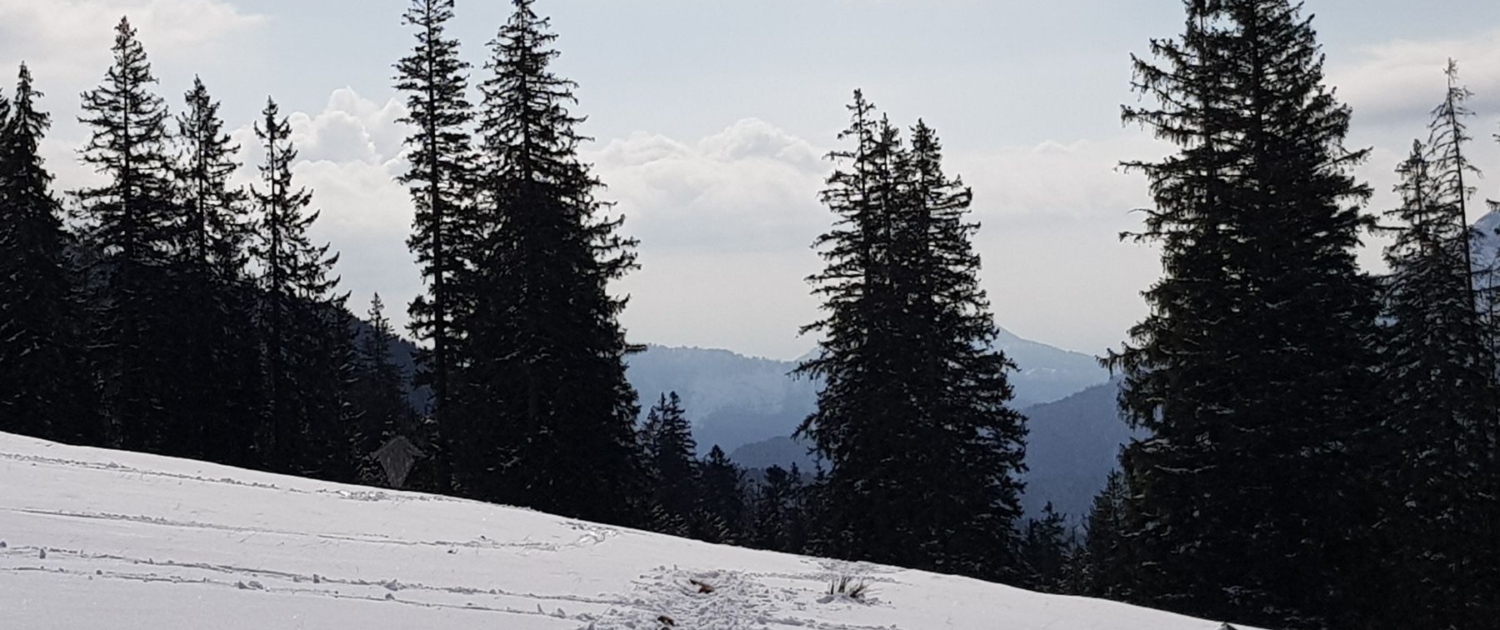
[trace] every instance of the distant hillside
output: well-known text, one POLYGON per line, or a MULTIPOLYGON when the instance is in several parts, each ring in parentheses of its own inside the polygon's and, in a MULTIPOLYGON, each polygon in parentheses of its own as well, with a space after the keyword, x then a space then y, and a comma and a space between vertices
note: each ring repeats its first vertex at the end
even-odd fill
MULTIPOLYGON (((693 421, 700 450, 706 451, 716 444, 731 453, 744 446, 791 435, 802 420, 816 408, 817 384, 812 380, 791 378, 796 362, 749 357, 723 350, 650 346, 645 352, 629 358, 628 378, 642 398, 643 414, 662 392, 676 391, 682 398, 689 417, 693 421)), ((996 344, 1017 362, 1021 370, 1012 376, 1018 407, 1056 400, 1107 380, 1107 373, 1093 357, 1026 340, 1004 331, 996 344)))
MULTIPOLYGON (((1024 408, 1030 430, 1026 461, 1030 470, 1023 477, 1029 486, 1022 502, 1027 514, 1037 515, 1050 500, 1057 510, 1077 519, 1086 514, 1093 497, 1102 489, 1110 471, 1116 467, 1119 448, 1128 442, 1133 432, 1119 419, 1116 407, 1117 382, 1108 382, 1087 389, 1062 400, 1024 408)), ((784 435, 742 446, 731 453, 731 459, 744 466, 755 468, 767 468, 773 465, 788 467, 794 462, 804 470, 812 470, 816 462, 805 444, 784 435)))
POLYGON ((1095 356, 1066 350, 1021 338, 1002 328, 995 346, 1002 350, 1018 365, 1019 372, 1011 377, 1016 390, 1015 406, 1022 408, 1058 400, 1108 380, 1108 371, 1101 366, 1095 356))
MULTIPOLYGON (((794 461, 805 467, 810 462, 804 448, 786 439, 816 407, 817 382, 790 376, 797 362, 751 357, 720 349, 678 348, 651 345, 643 352, 628 357, 627 377, 640 395, 643 415, 662 393, 677 391, 692 422, 701 453, 716 445, 737 456, 735 460, 752 467, 785 466, 794 461), (774 445, 758 444, 779 439, 774 445), (757 445, 739 453, 746 445, 757 445)), ((1055 400, 1105 381, 1108 375, 1091 356, 1025 340, 1003 330, 996 344, 1017 362, 1021 370, 1012 376, 1018 408, 1055 400)), ((415 344, 400 338, 391 344, 394 356, 409 378, 415 373, 415 344)), ((429 401, 426 387, 411 392, 413 405, 424 410, 429 401)), ((368 325, 361 321, 355 324, 360 334, 367 334, 368 325)))
POLYGON ((720 445, 727 453, 745 444, 793 433, 796 427, 816 406, 816 383, 806 379, 794 379, 790 375, 795 363, 743 356, 723 350, 650 346, 646 351, 629 357, 627 377, 641 396, 643 413, 664 393, 674 391, 681 397, 701 451, 705 453, 714 445, 720 445))
POLYGON ((1103 488, 1110 471, 1116 468, 1119 449, 1131 439, 1133 432, 1119 417, 1116 398, 1119 390, 1118 382, 1113 381, 1087 389, 1062 400, 1026 408, 1029 430, 1026 464, 1031 469, 1024 477, 1028 485, 1022 504, 1029 514, 1038 514, 1049 500, 1058 511, 1077 519, 1086 514, 1094 496, 1103 488))

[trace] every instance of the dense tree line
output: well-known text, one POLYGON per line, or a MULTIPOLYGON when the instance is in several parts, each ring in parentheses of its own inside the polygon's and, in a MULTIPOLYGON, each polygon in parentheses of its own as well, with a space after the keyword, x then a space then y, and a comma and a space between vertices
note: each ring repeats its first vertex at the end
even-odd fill
POLYGON ((829 337, 823 354, 802 368, 833 383, 804 428, 831 464, 812 478, 797 470, 755 471, 754 482, 715 445, 700 459, 680 400, 665 396, 638 427, 639 403, 623 372, 629 345, 617 320, 626 303, 608 285, 635 267, 634 241, 620 235, 621 221, 597 195, 602 185, 580 159, 573 83, 551 71, 556 36, 530 0, 520 0, 489 46, 476 102, 469 101, 470 67, 445 29, 454 16, 453 0, 414 0, 403 21, 416 32, 412 53, 395 64, 395 87, 407 96, 410 168, 403 176, 416 210, 410 243, 428 290, 410 305, 412 331, 423 344, 410 384, 389 353, 396 336, 377 297, 366 323, 356 324, 333 272, 338 256, 308 236, 319 214, 293 176, 297 155, 287 118, 269 98, 253 130, 261 159, 251 185, 235 186, 238 151, 203 80, 195 81, 175 119, 159 95, 144 47, 122 20, 105 82, 84 96, 84 122, 95 133, 81 156, 102 175, 105 185, 71 193, 78 229, 66 231, 34 148, 44 126, 26 76, 6 135, 7 159, 18 164, 14 198, 27 209, 11 221, 36 260, 16 290, 50 290, 44 299, 6 300, 25 309, 5 322, 46 339, 14 335, 17 373, 3 428, 58 439, 202 459, 333 480, 408 486, 722 542, 881 561, 987 577, 1024 578, 1017 526, 1024 419, 1008 407, 1010 360, 989 347, 996 331, 977 281, 967 187, 943 171, 941 146, 933 129, 918 122, 908 143, 857 94, 850 144, 824 198, 841 223, 821 242, 830 267, 818 277, 829 318, 808 328, 829 337), (392 452, 418 458, 410 477, 390 474, 392 452), (421 414, 404 402, 410 386, 424 387, 432 399, 421 414), (44 380, 55 388, 21 386, 44 380))
POLYGON ((1475 266, 1474 237, 1467 218, 1476 172, 1465 156, 1469 95, 1450 66, 1448 87, 1427 134, 1399 167, 1401 205, 1387 213, 1383 226, 1362 210, 1371 191, 1351 174, 1370 151, 1344 148, 1351 112, 1323 82, 1321 48, 1300 4, 1281 0, 1186 2, 1187 22, 1181 38, 1152 41, 1153 60, 1135 59, 1136 89, 1149 98, 1123 115, 1179 149, 1163 161, 1126 163, 1149 177, 1155 201, 1139 238, 1162 248, 1165 277, 1145 294, 1152 314, 1132 330, 1132 342, 1106 362, 1126 377, 1119 403, 1130 423, 1151 433, 1124 449, 1122 470, 1093 505, 1078 591, 1202 616, 1280 628, 1479 628, 1500 619, 1497 546, 1497 348, 1500 326, 1488 294, 1495 285, 1475 266), (1378 227, 1395 236, 1385 253, 1390 273, 1377 277, 1359 271, 1353 257, 1363 235, 1378 227))
POLYGON ((826 267, 810 279, 823 313, 803 330, 821 345, 797 372, 821 380, 817 410, 798 429, 825 463, 816 470, 742 470, 715 444, 701 454, 681 399, 663 392, 645 414, 624 373, 628 344, 611 284, 636 267, 635 249, 580 150, 574 83, 554 73, 557 36, 531 0, 515 0, 474 81, 453 36, 454 0, 413 0, 404 17, 417 43, 395 66, 394 87, 407 97, 407 185, 416 211, 409 244, 425 280, 425 293, 407 307, 420 348, 415 374, 405 374, 391 348, 399 340, 377 295, 362 322, 350 314, 330 246, 312 241, 312 193, 296 184, 289 120, 269 98, 253 130, 261 159, 248 186, 233 183, 243 166, 205 83, 197 79, 172 117, 133 27, 121 21, 103 83, 83 95, 83 123, 92 134, 79 157, 99 174, 100 185, 57 195, 38 148, 51 123, 25 65, 10 98, 0 98, 0 430, 341 481, 429 490, 715 542, 934 570, 1277 628, 1480 628, 1500 617, 1500 272, 1469 224, 1478 173, 1468 159, 1472 110, 1455 66, 1427 130, 1398 168, 1400 205, 1377 217, 1364 210, 1371 191, 1352 174, 1372 153, 1344 147, 1352 113, 1326 84, 1312 20, 1289 0, 1188 0, 1182 36, 1152 42, 1150 58, 1134 58, 1136 103, 1123 116, 1177 148, 1168 158, 1124 164, 1148 177, 1155 202, 1137 239, 1160 246, 1165 275, 1144 294, 1152 311, 1105 362, 1124 376, 1120 410, 1144 434, 1121 452, 1121 467, 1077 524, 1050 508, 1026 521, 1020 508, 1027 422, 1011 405, 1013 362, 993 345, 998 332, 979 282, 969 188, 946 171, 939 135, 923 121, 903 130, 856 91, 822 199, 835 222, 814 245, 826 267), (1354 252, 1370 230, 1390 233, 1386 275, 1361 272, 1354 252), (414 387, 430 397, 418 410, 407 401, 414 387))
POLYGON ((101 185, 70 192, 71 229, 37 150, 50 119, 36 108, 40 95, 24 65, 13 104, 0 130, 3 221, 0 326, 5 377, 0 388, 0 429, 81 444, 122 448, 342 481, 357 481, 371 451, 363 426, 387 426, 410 411, 385 407, 392 399, 405 406, 402 380, 381 357, 361 361, 357 343, 391 331, 358 332, 330 273, 337 257, 307 236, 318 213, 309 211, 310 193, 294 185, 292 167, 297 158, 288 123, 271 100, 255 130, 264 159, 256 182, 244 188, 230 182, 241 167, 214 100, 200 79, 185 96, 184 112, 174 118, 153 88, 156 82, 145 49, 127 19, 116 28, 112 63, 99 87, 84 93, 82 122, 92 134, 79 156, 100 175, 101 185))

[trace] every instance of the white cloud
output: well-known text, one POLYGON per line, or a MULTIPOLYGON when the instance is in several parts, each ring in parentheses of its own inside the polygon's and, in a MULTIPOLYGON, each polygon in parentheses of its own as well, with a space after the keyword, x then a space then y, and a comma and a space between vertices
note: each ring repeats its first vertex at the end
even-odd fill
POLYGON ((1449 58, 1458 60, 1462 80, 1477 94, 1476 109, 1492 111, 1500 106, 1500 30, 1468 38, 1420 41, 1398 40, 1360 48, 1355 51, 1356 61, 1329 65, 1330 82, 1338 87, 1340 97, 1355 108, 1356 122, 1371 121, 1377 124, 1425 120, 1426 115, 1443 97, 1446 81, 1443 71, 1449 58))
POLYGON ((294 142, 300 147, 301 157, 308 160, 340 162, 359 161, 376 163, 396 159, 401 152, 408 128, 396 121, 406 115, 407 109, 397 99, 391 99, 383 104, 362 97, 351 88, 346 87, 333 92, 328 104, 323 112, 311 115, 299 111, 290 116, 294 142))
POLYGON ((397 173, 393 163, 302 161, 294 169, 295 182, 313 191, 313 207, 322 213, 311 234, 316 243, 328 242, 342 255, 335 272, 342 277, 341 289, 352 292, 350 309, 362 315, 373 293, 380 293, 387 306, 387 315, 403 330, 407 321, 406 306, 423 290, 418 270, 406 244, 413 213, 407 190, 393 179, 397 173))
POLYGON ((703 249, 746 251, 784 251, 804 248, 826 224, 826 215, 816 199, 828 166, 818 157, 823 153, 808 142, 760 120, 748 119, 737 122, 718 133, 691 143, 640 132, 585 152, 608 187, 605 196, 618 202, 618 209, 627 216, 626 230, 642 239, 644 248, 703 249))
MULTIPOLYGON (((796 335, 797 328, 817 318, 817 303, 803 279, 823 264, 809 247, 814 236, 828 229, 834 217, 816 198, 833 166, 821 157, 827 151, 761 120, 741 121, 711 136, 690 142, 644 132, 607 143, 589 155, 628 217, 626 228, 641 238, 641 270, 621 284, 634 298, 624 317, 635 339, 671 343, 725 346, 767 356, 796 357, 813 343, 796 335)), ((1144 179, 1117 171, 1121 158, 1155 159, 1168 150, 1142 132, 1096 142, 1047 143, 949 155, 947 169, 975 188, 975 218, 984 223, 975 243, 984 260, 983 285, 990 291, 999 323, 1021 334, 1096 353, 1122 339, 1124 329, 1145 313, 1138 293, 1160 274, 1154 249, 1117 241, 1117 232, 1139 227, 1139 218, 1129 212, 1149 202, 1144 179)))
POLYGON ((975 191, 975 208, 980 218, 994 217, 1046 221, 1116 215, 1142 206, 1149 201, 1144 178, 1121 171, 1119 163, 1124 160, 1152 160, 1165 155, 1171 147, 1151 139, 1143 130, 1102 141, 1046 142, 1033 146, 1004 147, 991 151, 951 154, 946 167, 950 174, 960 175, 975 191))
POLYGON ((190 58, 218 48, 227 37, 252 29, 266 22, 263 16, 243 12, 225 0, 0 0, 0 67, 13 67, 22 60, 31 64, 38 75, 62 81, 74 81, 95 78, 108 66, 115 28, 122 16, 128 16, 154 58, 190 58))
MULTIPOLYGON (((322 212, 311 233, 315 243, 328 243, 342 255, 335 272, 342 277, 341 290, 351 291, 350 309, 362 315, 373 293, 380 292, 387 306, 387 314, 400 329, 407 323, 406 306, 423 290, 419 275, 406 244, 414 211, 406 189, 394 180, 408 168, 401 152, 407 128, 396 121, 406 112, 397 99, 381 102, 364 97, 348 87, 333 91, 322 112, 281 111, 292 127, 292 140, 300 155, 293 167, 294 184, 313 191, 313 208, 322 212)), ((232 131, 233 139, 241 145, 239 183, 255 183, 264 152, 250 125, 232 131)))

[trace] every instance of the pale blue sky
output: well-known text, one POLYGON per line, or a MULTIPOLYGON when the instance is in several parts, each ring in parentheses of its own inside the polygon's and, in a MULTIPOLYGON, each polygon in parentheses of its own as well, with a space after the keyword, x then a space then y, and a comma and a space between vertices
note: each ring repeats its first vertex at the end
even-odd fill
MULTIPOLYGON (((1131 96, 1129 55, 1182 29, 1179 0, 1009 2, 992 0, 538 0, 561 36, 558 72, 579 82, 584 131, 598 140, 585 148, 641 242, 643 270, 620 286, 635 297, 624 319, 636 341, 711 346, 776 357, 797 357, 812 344, 794 333, 817 314, 802 278, 820 265, 807 244, 831 219, 814 198, 829 165, 817 158, 834 145, 852 89, 858 87, 902 125, 922 117, 939 131, 949 150, 950 168, 975 186, 985 278, 1000 324, 1026 337, 1095 354, 1116 343, 1146 309, 1138 295, 1158 274, 1155 251, 1114 238, 1139 223, 1128 211, 1147 202, 1144 180, 1112 170, 1118 161, 1162 152, 1143 132, 1119 124, 1119 106, 1131 96)), ((390 65, 411 46, 411 33, 399 23, 408 0, 0 0, 0 73, 29 58, 60 124, 47 148, 62 189, 88 180, 71 153, 84 136, 75 123, 78 92, 95 84, 107 66, 112 24, 125 12, 135 21, 162 80, 161 92, 175 108, 196 72, 225 103, 224 114, 243 139, 269 93, 293 116, 308 161, 297 170, 326 216, 318 234, 346 254, 339 270, 359 303, 378 289, 392 306, 404 305, 419 289, 404 241, 411 212, 401 189, 388 181, 401 167, 390 65)), ((1372 209, 1389 206, 1390 172, 1442 93, 1442 60, 1457 56, 1477 93, 1475 162, 1500 173, 1500 147, 1488 138, 1500 128, 1500 3, 1483 0, 1309 0, 1327 51, 1329 78, 1356 110, 1352 145, 1379 149, 1362 173, 1381 191, 1372 209)), ((510 5, 499 0, 459 0, 455 32, 476 65, 510 5)), ((1481 181, 1481 196, 1500 197, 1500 183, 1481 181)))

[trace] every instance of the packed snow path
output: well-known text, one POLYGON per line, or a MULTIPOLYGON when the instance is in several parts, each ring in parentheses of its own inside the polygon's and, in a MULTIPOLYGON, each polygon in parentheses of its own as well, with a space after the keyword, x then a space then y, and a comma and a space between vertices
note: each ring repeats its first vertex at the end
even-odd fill
POLYGON ((523 510, 427 495, 344 486, 167 458, 66 446, 0 433, 0 627, 29 630, 94 628, 153 630, 343 628, 631 630, 851 630, 953 628, 1024 630, 1218 630, 1219 624, 1101 601, 1042 595, 967 579, 732 548, 574 521, 523 510), (845 574, 870 585, 861 601, 827 595, 829 582, 845 574))

